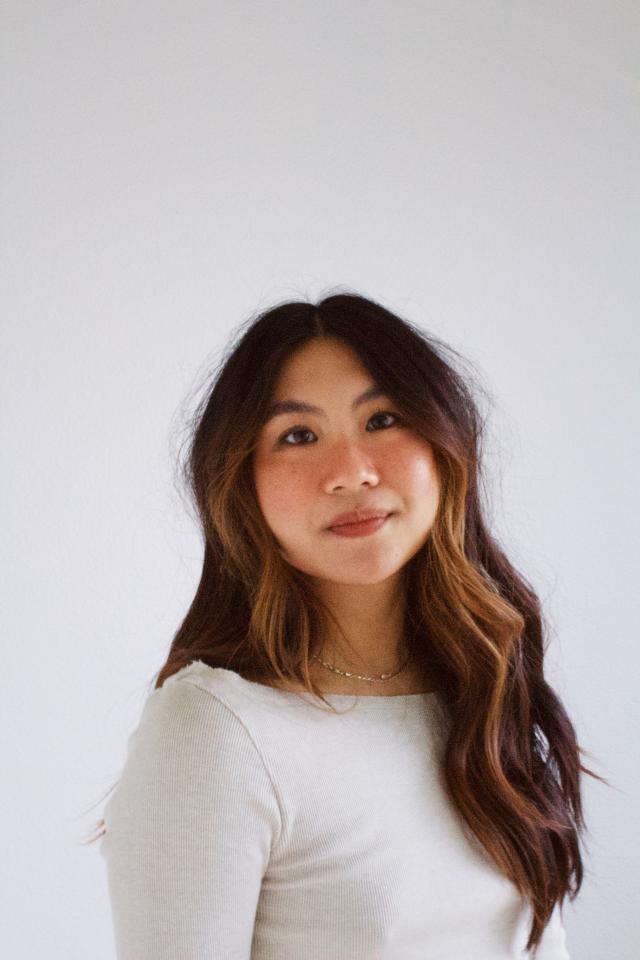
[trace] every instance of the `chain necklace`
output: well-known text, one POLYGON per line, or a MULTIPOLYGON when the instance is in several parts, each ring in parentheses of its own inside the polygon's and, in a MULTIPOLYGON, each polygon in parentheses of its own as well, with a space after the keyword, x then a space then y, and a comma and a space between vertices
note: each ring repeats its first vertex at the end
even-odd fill
POLYGON ((374 682, 383 682, 396 676, 407 666, 412 657, 412 652, 410 652, 403 665, 396 671, 392 673, 384 673, 378 677, 364 676, 340 670, 332 666, 322 659, 317 654, 312 655, 312 659, 316 659, 326 668, 344 677, 353 678, 374 682))

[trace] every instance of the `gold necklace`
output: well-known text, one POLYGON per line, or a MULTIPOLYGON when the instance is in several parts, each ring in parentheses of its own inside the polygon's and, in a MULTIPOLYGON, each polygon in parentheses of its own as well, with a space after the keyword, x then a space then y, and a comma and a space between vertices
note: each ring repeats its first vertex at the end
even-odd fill
POLYGON ((364 676, 340 670, 332 666, 315 654, 311 657, 317 660, 326 668, 344 677, 355 678, 372 682, 383 682, 396 676, 407 666, 412 656, 412 652, 410 652, 403 665, 396 671, 392 673, 384 673, 378 677, 364 676))

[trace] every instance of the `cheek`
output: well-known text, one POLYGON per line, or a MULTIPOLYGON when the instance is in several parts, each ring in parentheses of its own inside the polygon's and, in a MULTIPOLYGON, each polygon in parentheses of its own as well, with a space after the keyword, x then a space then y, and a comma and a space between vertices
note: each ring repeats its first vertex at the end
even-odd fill
POLYGON ((409 496, 420 500, 427 494, 438 495, 439 487, 435 463, 431 449, 422 444, 409 443, 397 450, 391 467, 400 484, 404 493, 409 496))
POLYGON ((267 521, 278 526, 286 526, 286 522, 304 502, 306 485, 304 472, 290 463, 286 466, 282 464, 261 464, 257 462, 254 473, 254 477, 258 501, 267 521))

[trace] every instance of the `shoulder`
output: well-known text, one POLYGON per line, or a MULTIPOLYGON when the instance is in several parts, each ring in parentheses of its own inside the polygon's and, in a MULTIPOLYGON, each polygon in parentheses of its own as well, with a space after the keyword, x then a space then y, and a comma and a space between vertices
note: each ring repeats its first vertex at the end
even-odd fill
POLYGON ((313 722, 318 711, 312 710, 295 694, 289 694, 246 679, 234 671, 214 667, 196 659, 172 675, 147 698, 138 728, 130 739, 129 753, 161 765, 190 765, 193 770, 215 769, 218 776, 227 775, 235 781, 242 776, 262 780, 264 787, 269 781, 277 794, 279 757, 283 749, 295 750, 299 743, 306 723, 313 722))
POLYGON ((209 699, 217 704, 218 711, 227 711, 235 715, 239 721, 249 726, 256 724, 261 728, 272 717, 275 721, 287 707, 299 707, 302 700, 292 692, 285 692, 274 686, 248 680, 235 671, 219 667, 212 667, 200 660, 195 660, 168 678, 160 689, 153 692, 152 697, 162 693, 167 701, 198 700, 205 702, 209 699))
POLYGON ((156 817, 166 816, 178 823, 227 811, 228 823, 239 813, 243 803, 258 813, 273 835, 279 832, 281 819, 279 791, 269 763, 255 737, 252 726, 228 694, 229 679, 201 672, 196 664, 191 664, 170 677, 146 698, 139 722, 128 741, 125 760, 118 786, 105 809, 107 828, 123 836, 126 825, 135 820, 135 830, 142 830, 151 809, 156 817))
POLYGON ((250 699, 266 695, 267 700, 272 694, 273 688, 247 680, 235 671, 220 667, 213 667, 197 658, 167 678, 162 686, 154 694, 167 689, 174 685, 188 686, 197 688, 207 693, 211 696, 221 701, 240 705, 250 699))
POLYGON ((252 926, 263 875, 283 831, 282 795, 243 715, 236 712, 231 698, 226 696, 229 679, 206 674, 203 682, 197 667, 191 665, 173 675, 147 697, 138 726, 130 736, 121 777, 103 812, 105 828, 100 848, 107 865, 117 942, 123 957, 204 956, 213 944, 220 944, 223 956, 249 956, 252 926))
POLYGON ((207 706, 220 713, 228 712, 237 715, 242 712, 243 702, 247 700, 244 687, 247 683, 238 673, 222 668, 213 668, 199 660, 195 660, 167 678, 161 687, 153 691, 148 700, 156 699, 165 705, 165 709, 189 702, 202 704, 202 710, 206 711, 207 706))
POLYGON ((183 753, 188 749, 201 755, 215 753, 219 762, 228 752, 237 764, 240 757, 253 758, 260 754, 254 735, 255 717, 244 687, 246 683, 239 675, 224 669, 214 669, 200 661, 194 661, 171 676, 147 698, 136 734, 143 740, 163 743, 167 754, 179 749, 183 753))
POLYGON ((247 725, 261 730, 273 726, 280 729, 293 721, 296 726, 305 718, 313 718, 316 713, 324 714, 328 712, 326 707, 320 707, 315 698, 304 688, 291 683, 288 687, 249 680, 232 670, 218 667, 214 668, 200 660, 194 660, 166 680, 161 690, 175 686, 197 689, 217 701, 247 725))

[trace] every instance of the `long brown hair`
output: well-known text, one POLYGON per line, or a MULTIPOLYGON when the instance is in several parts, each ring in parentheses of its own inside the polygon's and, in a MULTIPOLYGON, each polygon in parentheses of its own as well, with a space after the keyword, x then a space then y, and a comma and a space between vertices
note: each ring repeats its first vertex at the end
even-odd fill
POLYGON ((252 455, 280 370, 296 350, 316 338, 330 338, 352 347, 373 379, 397 405, 405 423, 432 446, 440 483, 440 502, 429 538, 404 569, 407 635, 415 657, 441 696, 451 721, 443 761, 444 782, 450 799, 490 858, 530 902, 534 913, 526 950, 537 946, 556 903, 575 898, 584 880, 580 841, 585 828, 581 796, 581 772, 607 782, 583 765, 574 727, 561 701, 544 677, 545 625, 539 599, 529 582, 516 570, 486 526, 481 501, 483 418, 473 393, 484 390, 456 351, 376 302, 355 294, 335 293, 315 302, 282 302, 244 323, 191 420, 187 455, 181 468, 202 528, 204 556, 199 586, 154 683, 154 689, 193 660, 230 669, 253 681, 296 681, 326 703, 310 674, 310 657, 321 650, 330 616, 304 574, 285 562, 259 508, 252 476, 252 455))

